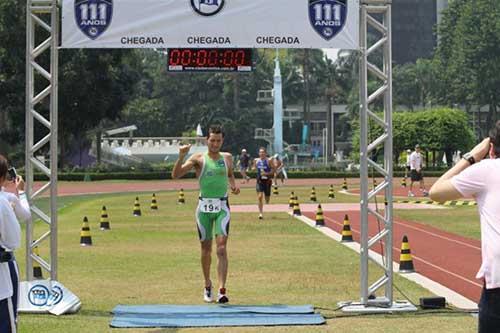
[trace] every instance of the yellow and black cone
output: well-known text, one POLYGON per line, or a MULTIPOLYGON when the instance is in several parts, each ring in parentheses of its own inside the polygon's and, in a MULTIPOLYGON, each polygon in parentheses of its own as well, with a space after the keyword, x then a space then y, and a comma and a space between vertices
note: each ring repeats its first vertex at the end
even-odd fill
POLYGON ((407 186, 406 181, 406 177, 403 177, 401 180, 401 185, 402 187, 406 187, 407 186))
POLYGON ((295 196, 294 200, 293 215, 297 216, 301 216, 300 205, 299 207, 298 198, 299 197, 295 196))
POLYGON ((272 194, 275 195, 279 195, 278 187, 277 185, 273 185, 273 189, 272 194))
POLYGON ((103 206, 102 209, 100 220, 100 230, 110 230, 109 215, 108 217, 107 211, 105 206, 103 206))
POLYGON ((315 187, 312 187, 311 193, 310 196, 310 201, 315 202, 317 201, 316 193, 315 191, 315 187))
POLYGON ((353 242, 353 238, 350 226, 349 218, 347 214, 346 214, 344 218, 343 225, 342 235, 341 242, 353 242))
POLYGON ((178 204, 185 204, 185 198, 184 193, 182 188, 181 188, 178 195, 178 204))
POLYGON ((321 205, 322 204, 319 204, 317 209, 316 218, 316 226, 323 226, 325 225, 324 220, 323 211, 321 205))
POLYGON ((80 236, 80 245, 83 246, 90 246, 92 245, 92 241, 90 232, 90 228, 89 223, 87 217, 84 217, 80 236))
POLYGON ((134 203, 133 215, 136 216, 140 216, 142 215, 140 207, 139 199, 137 196, 134 203))
MULTIPOLYGON (((33 260, 33 278, 36 279, 43 279, 42 270, 39 264, 36 260, 33 260)), ((33 254, 37 256, 39 256, 38 246, 35 246, 33 249, 33 254)))
POLYGON ((295 200, 294 192, 292 191, 289 198, 289 208, 293 209, 294 205, 294 198, 295 200))
POLYGON ((410 273, 415 272, 414 266, 413 263, 409 244, 408 239, 406 235, 405 234, 402 241, 400 257, 399 272, 402 273, 410 273))
POLYGON ((345 177, 344 178, 342 188, 342 189, 346 191, 348 190, 347 181, 345 177))
POLYGON ((151 209, 154 210, 158 210, 158 206, 156 198, 155 193, 153 193, 152 198, 151 205, 151 209))
POLYGON ((334 189, 333 185, 330 185, 329 190, 328 197, 329 199, 333 199, 335 198, 334 189))

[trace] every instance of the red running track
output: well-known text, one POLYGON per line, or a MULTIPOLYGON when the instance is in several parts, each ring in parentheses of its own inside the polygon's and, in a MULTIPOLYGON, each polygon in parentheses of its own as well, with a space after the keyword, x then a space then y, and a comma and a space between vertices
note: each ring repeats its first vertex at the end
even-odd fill
MULTIPOLYGON (((475 276, 481 264, 481 246, 480 241, 474 240, 459 236, 428 226, 419 223, 394 219, 393 230, 394 239, 393 244, 393 259, 399 263, 401 241, 404 235, 408 236, 411 251, 414 265, 417 272, 449 288, 471 300, 478 303, 482 287, 481 281, 476 279, 475 276)), ((324 212, 325 225, 335 231, 341 233, 345 214, 348 214, 353 235, 355 241, 359 243, 360 235, 360 212, 324 212)), ((376 218, 370 215, 369 222, 369 234, 373 237, 378 231, 376 218)), ((380 246, 374 245, 371 249, 381 254, 380 246)), ((305 212, 308 218, 315 219, 315 213, 305 212)))

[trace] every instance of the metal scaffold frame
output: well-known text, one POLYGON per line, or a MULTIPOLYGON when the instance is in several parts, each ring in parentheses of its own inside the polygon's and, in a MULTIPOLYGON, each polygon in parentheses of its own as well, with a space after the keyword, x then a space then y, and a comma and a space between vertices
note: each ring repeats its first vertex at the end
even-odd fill
POLYGON ((33 281, 33 261, 38 262, 43 269, 50 273, 50 280, 57 280, 57 169, 58 158, 57 154, 58 126, 58 53, 59 31, 59 13, 57 0, 27 0, 26 17, 26 117, 26 146, 25 151, 26 167, 26 190, 34 217, 39 218, 49 229, 35 239, 33 219, 27 222, 26 231, 26 281, 33 281), (40 208, 33 204, 34 200, 47 191, 50 191, 50 210, 47 214, 40 208), (49 240, 50 254, 50 260, 48 261, 33 253, 34 247, 49 240), (48 181, 39 190, 33 191, 34 175, 34 170, 38 170, 48 177, 48 181), (50 163, 48 167, 35 156, 44 148, 49 143, 50 163), (40 139, 36 140, 35 129, 43 128, 49 132, 40 139), (37 41, 37 29, 42 29, 48 37, 41 41, 37 41), (48 56, 50 57, 49 68, 44 67, 42 55, 48 56), (49 105, 48 118, 43 115, 47 113, 47 105, 49 105))
POLYGON ((392 83, 392 45, 391 10, 392 0, 360 0, 360 67, 359 71, 360 85, 360 182, 361 186, 360 203, 361 208, 360 271, 360 302, 348 302, 342 303, 344 312, 375 312, 416 311, 415 307, 406 301, 394 303, 393 298, 393 259, 392 255, 393 241, 393 197, 392 193, 393 181, 392 83), (383 214, 368 206, 371 200, 381 193, 385 194, 385 202, 383 214), (370 285, 369 280, 369 264, 370 260, 382 269, 383 275, 370 285), (377 186, 370 191, 369 186, 369 168, 372 168, 385 179, 377 186), (383 133, 369 143, 369 126, 370 120, 383 129, 383 133), (369 218, 372 214, 381 225, 377 234, 370 238, 369 233, 369 218), (381 85, 371 93, 368 87, 368 74, 373 75, 381 85), (381 246, 383 250, 381 254, 382 262, 373 259, 370 249, 376 246, 381 246), (379 164, 376 160, 372 159, 376 150, 383 147, 384 157, 384 164, 379 164), (372 104, 383 101, 383 119, 373 111, 372 104), (374 43, 368 43, 368 29, 373 29, 375 35, 380 36, 374 43), (382 67, 370 61, 377 52, 382 54, 382 67), (384 288, 384 296, 373 297, 380 288, 384 288))
MULTIPOLYGON (((391 0, 360 0, 360 132, 361 222, 361 254, 360 303, 348 302, 343 304, 344 311, 365 312, 377 312, 412 311, 417 309, 406 302, 393 302, 393 267, 392 263, 393 227, 392 185, 393 181, 392 110, 391 0), (369 284, 368 264, 371 258, 370 248, 383 241, 382 265, 383 275, 373 283, 369 284), (384 193, 387 203, 382 214, 368 206, 370 200, 374 199, 378 193, 384 193), (370 119, 383 128, 383 135, 368 143, 368 127, 370 119), (385 180, 374 189, 369 191, 368 167, 377 171, 385 180), (370 238, 368 232, 368 218, 370 214, 384 225, 378 234, 370 238), (368 90, 368 76, 369 72, 382 82, 380 87, 370 94, 368 90), (376 115, 370 107, 374 102, 383 100, 384 110, 383 119, 376 115), (384 159, 383 166, 371 159, 371 153, 383 146, 384 159), (383 53, 383 69, 369 61, 369 57, 378 51, 383 53), (372 45, 368 45, 367 33, 369 28, 377 31, 382 37, 372 45), (369 296, 384 287, 384 296, 373 299, 369 296)), ((33 261, 38 262, 50 275, 50 281, 57 281, 57 189, 58 151, 57 147, 58 135, 58 69, 59 15, 58 0, 27 0, 26 107, 26 165, 27 193, 31 203, 43 193, 50 190, 50 211, 47 215, 37 205, 32 205, 32 212, 50 229, 34 240, 34 222, 28 221, 26 231, 26 281, 33 281, 33 261), (50 249, 50 262, 33 253, 34 247, 48 240, 50 249), (35 168, 50 178, 39 190, 33 191, 33 177, 35 168), (35 155, 49 143, 50 164, 47 168, 35 155), (35 36, 37 28, 46 31, 47 38, 37 44, 35 36), (46 128, 50 132, 35 142, 35 129, 46 128), (48 53, 50 58, 50 69, 44 68, 41 56, 48 53), (43 115, 46 111, 49 104, 48 118, 43 115)))

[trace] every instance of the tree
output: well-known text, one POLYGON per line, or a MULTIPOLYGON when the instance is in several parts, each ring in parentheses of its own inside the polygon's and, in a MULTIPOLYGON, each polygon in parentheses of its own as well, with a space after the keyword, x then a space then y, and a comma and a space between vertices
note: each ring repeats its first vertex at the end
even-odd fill
MULTIPOLYGON (((446 153, 447 161, 451 162, 453 152, 458 150, 465 151, 472 147, 474 143, 474 137, 472 132, 468 125, 468 119, 467 114, 460 110, 444 108, 437 108, 414 112, 395 112, 393 115, 393 151, 394 161, 397 162, 397 159, 401 152, 413 147, 418 143, 424 151, 432 152, 436 151, 446 153)), ((356 120, 352 122, 354 136, 353 139, 353 158, 359 161, 359 122, 356 120)), ((383 133, 382 128, 373 122, 371 122, 369 128, 369 139, 373 140, 383 133)))
MULTIPOLYGON (((500 2, 496 0, 479 0, 475 1, 457 0, 450 3, 449 8, 443 12, 443 20, 438 29, 440 40, 434 60, 438 69, 438 78, 442 83, 440 89, 435 89, 437 97, 440 101, 452 105, 458 102, 467 106, 476 105, 489 105, 489 111, 486 122, 486 126, 490 127, 496 117, 496 111, 499 104, 500 77, 498 73, 500 69, 500 23, 498 19, 500 15, 500 2)), ((483 128, 483 132, 487 129, 483 128)))

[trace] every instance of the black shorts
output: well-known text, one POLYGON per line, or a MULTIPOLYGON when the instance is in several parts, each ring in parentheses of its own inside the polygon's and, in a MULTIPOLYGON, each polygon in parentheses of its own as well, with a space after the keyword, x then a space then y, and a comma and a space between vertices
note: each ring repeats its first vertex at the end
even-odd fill
POLYGON ((423 178, 422 172, 416 172, 418 171, 414 169, 410 171, 410 176, 412 181, 421 181, 423 178))
POLYGON ((272 180, 269 179, 265 180, 259 180, 258 178, 256 185, 256 190, 259 194, 259 192, 263 192, 267 198, 268 197, 271 195, 271 190, 272 180))

